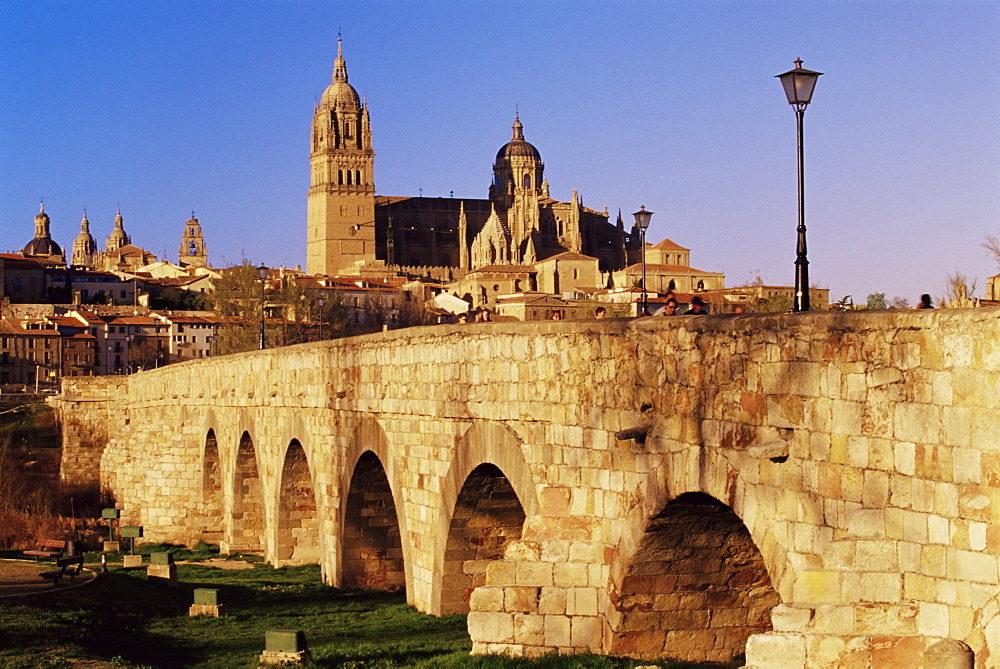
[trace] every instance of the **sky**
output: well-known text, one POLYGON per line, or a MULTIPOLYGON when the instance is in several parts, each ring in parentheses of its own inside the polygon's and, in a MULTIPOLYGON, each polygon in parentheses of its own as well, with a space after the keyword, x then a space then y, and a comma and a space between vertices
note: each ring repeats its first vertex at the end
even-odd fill
POLYGON ((1000 270, 980 244, 1000 231, 1000 1, 925 1, 592 1, 256 1, 5 2, 0 5, 0 251, 16 252, 31 239, 40 201, 44 201, 56 242, 70 249, 86 210, 91 232, 102 247, 119 206, 132 242, 175 263, 185 222, 192 212, 201 221, 211 264, 305 265, 309 138, 313 106, 330 82, 339 32, 351 83, 370 105, 378 194, 486 198, 496 151, 509 140, 516 109, 528 140, 540 150, 552 196, 567 202, 576 188, 586 206, 627 217, 642 205, 654 212, 647 241, 669 238, 690 249, 694 268, 725 273, 727 287, 760 278, 767 284, 793 284, 797 217, 796 117, 774 76, 792 68, 796 57, 822 74, 804 118, 806 220, 811 282, 860 303, 877 291, 917 303, 920 293, 944 294, 948 275, 963 272, 982 296, 986 278, 1000 270))

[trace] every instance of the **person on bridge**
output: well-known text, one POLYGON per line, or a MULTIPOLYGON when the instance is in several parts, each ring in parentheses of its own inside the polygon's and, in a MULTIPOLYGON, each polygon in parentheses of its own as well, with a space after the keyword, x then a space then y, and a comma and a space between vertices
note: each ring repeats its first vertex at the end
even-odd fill
POLYGON ((922 294, 920 299, 920 303, 915 307, 918 309, 934 309, 932 302, 931 296, 928 294, 922 294))
POLYGON ((662 316, 668 316, 679 315, 679 308, 677 300, 671 296, 667 301, 662 311, 662 316))
POLYGON ((691 300, 691 307, 684 315, 707 315, 709 312, 707 303, 703 299, 698 296, 694 296, 691 300))

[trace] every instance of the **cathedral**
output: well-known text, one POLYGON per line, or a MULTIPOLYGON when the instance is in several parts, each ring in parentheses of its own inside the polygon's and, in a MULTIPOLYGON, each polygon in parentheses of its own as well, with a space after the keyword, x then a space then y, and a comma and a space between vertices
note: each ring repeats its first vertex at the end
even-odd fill
POLYGON ((494 266, 528 266, 565 252, 597 258, 599 270, 607 276, 642 258, 638 231, 626 230, 620 215, 612 224, 607 213, 585 208, 576 190, 568 203, 551 198, 539 150, 525 139, 524 128, 517 114, 513 120, 511 140, 499 149, 493 165, 493 179, 486 199, 440 198, 376 195, 374 183, 374 154, 368 105, 350 84, 340 39, 331 82, 314 110, 310 153, 311 175, 307 212, 307 272, 320 275, 355 274, 379 268, 446 279, 459 278, 471 271, 494 266))

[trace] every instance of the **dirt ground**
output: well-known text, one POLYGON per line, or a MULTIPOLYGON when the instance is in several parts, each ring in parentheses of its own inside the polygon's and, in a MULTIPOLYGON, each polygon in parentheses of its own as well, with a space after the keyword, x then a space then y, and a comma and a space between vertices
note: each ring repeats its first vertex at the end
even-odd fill
POLYGON ((84 584, 97 576, 92 570, 85 568, 83 572, 72 581, 67 577, 62 578, 57 586, 51 580, 40 578, 39 573, 56 568, 52 562, 36 562, 28 560, 0 560, 0 598, 29 594, 52 592, 56 592, 63 589, 84 584))

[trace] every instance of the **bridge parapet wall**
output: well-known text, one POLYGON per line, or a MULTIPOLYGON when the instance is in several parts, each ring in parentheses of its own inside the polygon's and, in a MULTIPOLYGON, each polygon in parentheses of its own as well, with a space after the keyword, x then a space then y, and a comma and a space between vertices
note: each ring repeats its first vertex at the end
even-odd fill
POLYGON ((265 517, 262 547, 275 562, 283 457, 293 439, 308 456, 321 531, 322 561, 327 582, 339 583, 343 509, 357 457, 370 449, 383 464, 400 521, 408 598, 421 609, 440 613, 445 546, 458 493, 472 468, 490 461, 510 480, 527 516, 520 538, 507 544, 505 559, 487 565, 484 584, 471 590, 469 625, 475 650, 529 653, 615 650, 636 656, 723 659, 743 646, 754 625, 728 622, 710 609, 704 628, 657 635, 672 624, 661 611, 626 592, 655 540, 656 522, 681 495, 703 493, 725 504, 745 526, 780 603, 747 645, 747 663, 770 667, 775 656, 802 658, 802 666, 823 666, 852 657, 864 666, 917 657, 935 640, 950 638, 969 643, 980 666, 998 650, 996 605, 1000 526, 1000 312, 986 309, 962 311, 726 316, 422 328, 182 364, 130 377, 110 415, 111 436, 100 474, 150 538, 191 543, 205 527, 206 432, 218 440, 227 509, 233 508, 236 449, 245 434, 254 444, 265 517), (615 438, 624 429, 643 438, 615 438), (719 655, 694 656, 699 647, 719 655))

